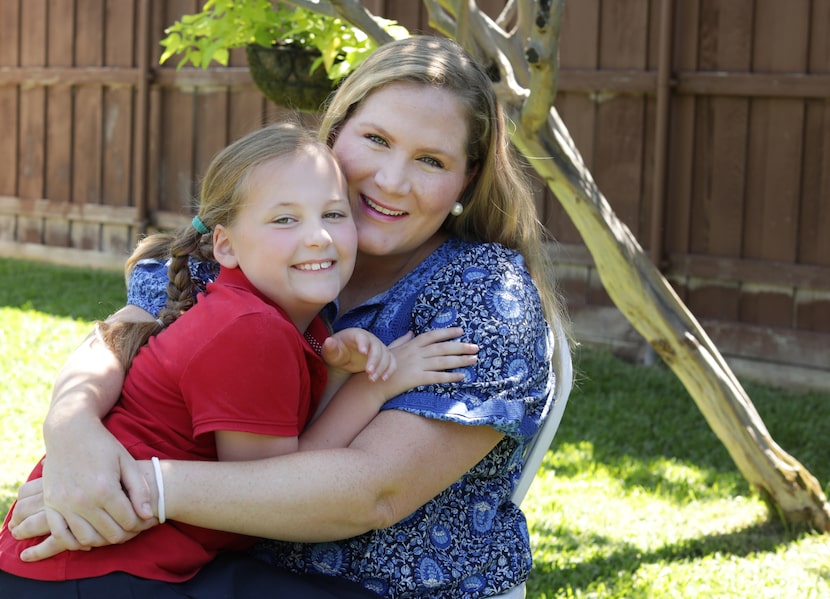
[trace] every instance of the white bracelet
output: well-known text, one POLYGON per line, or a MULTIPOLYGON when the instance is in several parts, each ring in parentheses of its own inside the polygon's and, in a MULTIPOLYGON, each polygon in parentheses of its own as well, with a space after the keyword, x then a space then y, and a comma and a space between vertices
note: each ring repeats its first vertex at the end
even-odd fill
POLYGON ((160 464, 158 457, 154 456, 151 459, 154 469, 158 495, 158 517, 159 523, 165 523, 166 519, 165 510, 164 486, 160 464))

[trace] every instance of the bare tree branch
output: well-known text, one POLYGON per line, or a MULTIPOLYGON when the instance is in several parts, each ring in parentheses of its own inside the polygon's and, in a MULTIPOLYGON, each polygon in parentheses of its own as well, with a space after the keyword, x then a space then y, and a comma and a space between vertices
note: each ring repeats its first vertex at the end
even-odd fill
POLYGON ((363 31, 379 45, 387 43, 393 39, 378 23, 360 0, 285 0, 286 3, 330 16, 339 16, 363 31))
POLYGON ((506 32, 508 32, 515 22, 516 18, 516 0, 508 0, 508 1, 496 20, 497 25, 506 32))
POLYGON ((530 78, 530 92, 521 114, 522 127, 529 131, 535 131, 544 124, 555 99, 557 79, 558 51, 558 38, 563 4, 563 0, 557 0, 553 2, 543 2, 538 6, 534 24, 525 54, 529 66, 530 78))

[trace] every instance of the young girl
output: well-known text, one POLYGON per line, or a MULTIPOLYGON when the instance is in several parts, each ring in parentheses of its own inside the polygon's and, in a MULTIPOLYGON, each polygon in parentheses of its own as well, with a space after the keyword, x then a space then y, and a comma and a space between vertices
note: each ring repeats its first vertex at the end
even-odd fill
MULTIPOLYGON (((303 128, 289 123, 263 128, 237 141, 218 154, 205 175, 198 214, 191 227, 174 238, 154 237, 150 243, 171 242, 167 308, 156 323, 101 325, 103 335, 129 369, 120 400, 104 423, 136 459, 245 460, 281 455, 302 449, 346 446, 376 413, 383 401, 415 385, 463 379, 463 374, 433 371, 470 365, 475 360, 470 344, 440 343, 461 334, 455 328, 396 345, 403 358, 414 365, 398 370, 391 352, 373 335, 360 329, 346 329, 330 337, 319 310, 336 298, 351 275, 358 245, 345 180, 332 151, 303 128), (204 254, 209 240, 220 274, 194 302, 189 256, 204 254), (366 372, 342 388, 325 411, 319 412, 328 374, 321 353, 338 372, 327 388, 326 398, 347 378, 343 373, 366 372), (439 354, 433 362, 412 361, 406 353, 434 341, 439 354), (320 416, 301 434, 316 412, 320 416)), ((66 552, 37 563, 20 562, 19 552, 39 540, 16 541, 5 526, 0 534, 0 569, 12 575, 0 577, 0 590, 37 594, 45 590, 79 596, 126 586, 158 597, 159 582, 174 583, 191 578, 221 550, 246 548, 251 538, 163 520, 163 483, 158 470, 160 524, 124 544, 77 552, 66 552)), ((43 462, 39 463, 30 477, 41 477, 43 462)))

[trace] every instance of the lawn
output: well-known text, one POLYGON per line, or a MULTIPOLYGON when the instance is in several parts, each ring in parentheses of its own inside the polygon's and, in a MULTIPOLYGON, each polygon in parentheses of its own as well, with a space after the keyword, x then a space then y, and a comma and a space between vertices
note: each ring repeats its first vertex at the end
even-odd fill
MULTIPOLYGON (((577 383, 557 436, 525 503, 535 553, 535 568, 528 585, 528 599, 583 598, 830 598, 830 539, 825 535, 788 529, 769 517, 765 506, 752 492, 678 380, 664 366, 642 367, 625 363, 603 352, 583 349, 576 354, 577 383)), ((49 401, 51 384, 63 360, 89 331, 93 320, 104 317, 124 303, 124 284, 121 274, 94 272, 0 259, 0 413, 4 427, 0 436, 0 510, 7 511, 17 488, 43 450, 39 427, 49 401)), ((812 472, 830 493, 830 393, 794 393, 747 383, 747 389, 773 438, 812 472)))

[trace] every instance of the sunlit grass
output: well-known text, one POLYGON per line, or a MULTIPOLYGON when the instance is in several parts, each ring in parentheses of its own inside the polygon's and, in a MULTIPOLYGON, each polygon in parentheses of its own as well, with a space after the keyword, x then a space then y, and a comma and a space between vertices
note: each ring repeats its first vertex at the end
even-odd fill
MULTIPOLYGON (((646 368, 629 365, 602 352, 582 351, 577 354, 578 381, 558 433, 523 506, 527 514, 536 563, 527 588, 529 599, 578 598, 607 599, 686 598, 830 598, 830 537, 786 528, 767 513, 674 375, 662 366, 646 368)), ((5 514, 21 483, 43 451, 40 426, 49 401, 52 382, 62 362, 92 327, 92 322, 115 310, 124 302, 124 283, 119 273, 101 273, 0 260, 0 414, 3 426, 0 435, 0 508, 5 514)), ((773 438, 821 481, 827 493, 830 489, 830 393, 796 393, 750 385, 747 389, 773 438)))
MULTIPOLYGON (((690 597, 769 598, 830 598, 830 539, 825 535, 787 529, 770 516, 766 505, 753 493, 692 402, 667 369, 633 367, 601 352, 580 352, 582 380, 574 392, 558 434, 525 503, 536 563, 528 585, 528 597, 543 599, 564 598, 685 598, 690 597)), ((827 486, 830 475, 830 450, 824 440, 830 419, 830 394, 799 394, 749 385, 749 391, 773 436, 827 486)))

